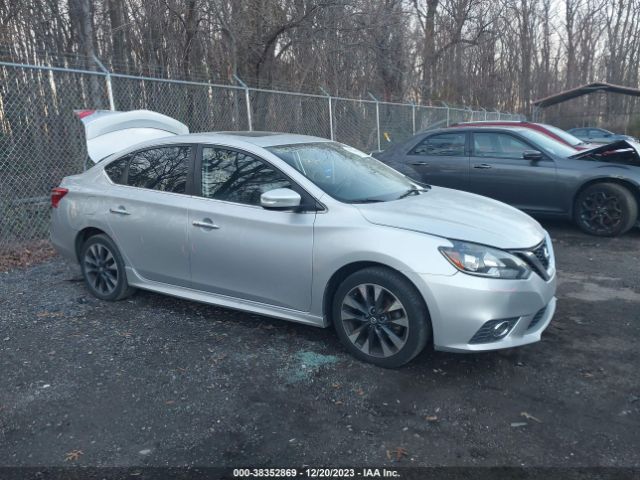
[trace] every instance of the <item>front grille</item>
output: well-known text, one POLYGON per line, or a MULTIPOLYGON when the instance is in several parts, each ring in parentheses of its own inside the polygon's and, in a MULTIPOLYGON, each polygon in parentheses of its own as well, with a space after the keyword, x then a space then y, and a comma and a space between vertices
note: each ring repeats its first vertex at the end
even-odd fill
POLYGON ((543 243, 533 250, 533 253, 544 267, 545 269, 549 267, 550 257, 548 252, 548 248, 545 241, 543 243), (545 255, 545 251, 548 253, 545 255))
POLYGON ((519 318, 507 318, 509 319, 491 320, 486 322, 482 326, 474 335, 469 342, 471 344, 476 344, 489 343, 505 337, 511 330, 519 318), (498 325, 504 322, 509 322, 509 328, 507 332, 500 336, 496 336, 494 328, 498 325))
POLYGON ((548 306, 545 306, 536 313, 529 324, 529 325, 526 330, 532 330, 540 321, 543 317, 546 311, 547 307, 548 306))
POLYGON ((549 249, 545 240, 535 247, 528 250, 516 250, 511 252, 517 255, 527 263, 533 270, 535 272, 545 280, 549 279, 548 269, 549 269, 551 257, 549 249))

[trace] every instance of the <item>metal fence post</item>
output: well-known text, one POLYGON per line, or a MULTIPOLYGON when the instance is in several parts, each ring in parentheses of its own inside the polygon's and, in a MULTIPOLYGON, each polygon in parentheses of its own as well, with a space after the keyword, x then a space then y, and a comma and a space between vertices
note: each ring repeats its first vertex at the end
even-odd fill
POLYGON ((450 108, 448 104, 443 101, 441 101, 442 105, 446 108, 446 125, 447 127, 450 126, 450 108))
POLYGON ((110 111, 115 111, 115 105, 112 87, 110 71, 105 67, 94 53, 93 59, 100 69, 105 75, 105 80, 110 111))
POLYGON ((484 113, 484 120, 487 121, 487 110, 485 108, 481 107, 481 109, 484 113))
POLYGON ((240 85, 244 89, 245 93, 245 98, 247 115, 248 125, 249 131, 253 131, 252 120, 252 115, 250 97, 249 89, 247 85, 234 73, 233 77, 240 85))
POLYGON ((376 115, 377 137, 377 141, 378 151, 381 151, 381 132, 380 125, 379 106, 379 102, 377 98, 369 92, 368 91, 368 95, 372 98, 375 103, 376 109, 376 115))
POLYGON ((332 103, 332 98, 328 91, 321 87, 320 88, 320 89, 325 96, 326 94, 329 104, 328 102, 329 110, 329 122, 330 134, 330 138, 333 142, 334 138, 333 116, 332 103))
POLYGON ((416 106, 414 102, 412 100, 411 104, 412 110, 412 132, 415 136, 416 130, 416 106))

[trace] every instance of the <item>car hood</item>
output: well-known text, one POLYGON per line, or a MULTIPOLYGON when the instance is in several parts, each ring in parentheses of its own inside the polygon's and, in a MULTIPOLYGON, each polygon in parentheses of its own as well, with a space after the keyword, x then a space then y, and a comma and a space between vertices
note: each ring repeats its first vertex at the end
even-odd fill
POLYGON ((625 151, 629 151, 635 159, 640 159, 640 144, 639 144, 632 140, 620 140, 616 141, 584 150, 582 150, 575 154, 567 157, 573 159, 578 159, 587 157, 593 155, 603 154, 609 152, 624 150, 625 151))
POLYGON ((427 192, 395 201, 366 204, 355 204, 365 219, 374 224, 421 232, 447 238, 483 244, 503 249, 522 249, 536 246, 545 238, 545 232, 538 222, 523 212, 505 204, 485 197, 456 190, 439 187, 433 187, 427 192))

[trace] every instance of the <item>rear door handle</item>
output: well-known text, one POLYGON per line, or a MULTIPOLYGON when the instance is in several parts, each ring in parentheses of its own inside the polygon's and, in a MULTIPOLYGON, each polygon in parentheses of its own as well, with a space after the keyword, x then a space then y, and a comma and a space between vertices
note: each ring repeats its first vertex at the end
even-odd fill
POLYGON ((120 206, 116 208, 111 208, 109 209, 110 213, 114 214, 125 215, 130 215, 130 211, 129 213, 124 206, 120 206))
POLYGON ((473 167, 473 168, 478 169, 490 169, 493 167, 489 164, 484 163, 480 164, 475 164, 473 167))
POLYGON ((428 162, 420 161, 416 161, 418 162, 413 162, 412 165, 421 166, 429 166, 429 164, 428 162))
POLYGON ((221 228, 218 225, 214 224, 212 220, 207 218, 206 218, 201 221, 193 221, 192 224, 193 226, 200 227, 207 229, 217 229, 221 228))

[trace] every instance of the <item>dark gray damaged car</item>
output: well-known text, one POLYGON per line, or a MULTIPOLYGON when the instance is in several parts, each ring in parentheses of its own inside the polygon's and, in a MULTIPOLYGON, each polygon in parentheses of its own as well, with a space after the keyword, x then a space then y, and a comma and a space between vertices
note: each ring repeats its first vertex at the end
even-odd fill
POLYGON ((406 141, 395 145, 375 156, 392 167, 421 182, 472 192, 502 201, 536 216, 561 217, 572 219, 585 233, 602 236, 615 236, 623 234, 639 223, 638 208, 640 201, 640 145, 632 141, 624 140, 582 151, 578 151, 533 130, 515 127, 459 127, 434 130, 418 134, 406 141))

